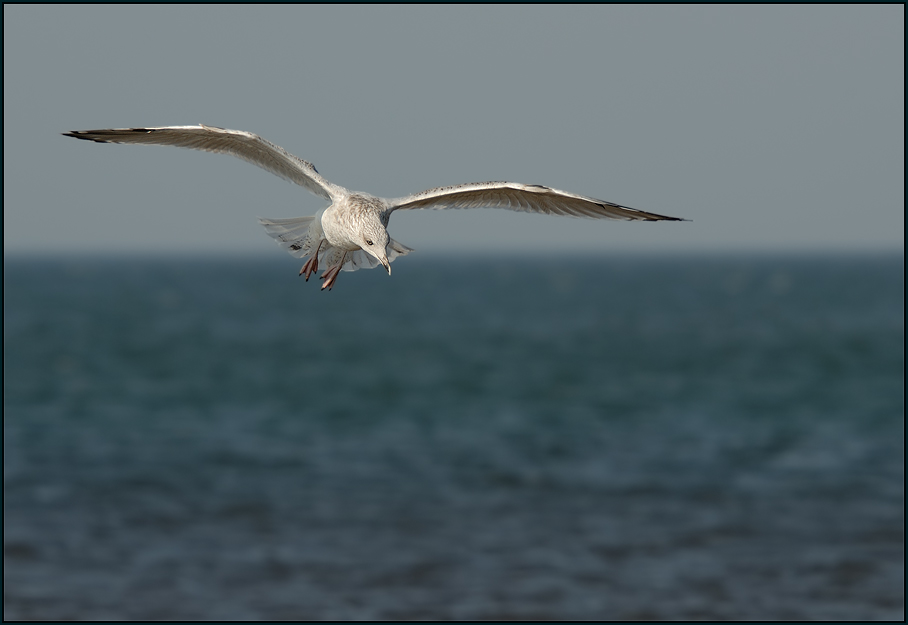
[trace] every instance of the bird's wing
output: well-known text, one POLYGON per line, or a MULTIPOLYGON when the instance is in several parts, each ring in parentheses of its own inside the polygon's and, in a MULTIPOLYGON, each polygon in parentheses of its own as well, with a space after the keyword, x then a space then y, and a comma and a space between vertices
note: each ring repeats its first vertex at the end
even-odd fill
POLYGON ((642 211, 608 202, 542 186, 508 182, 483 182, 436 188, 401 198, 387 200, 390 211, 404 209, 477 208, 481 207, 502 208, 525 212, 583 217, 654 221, 666 220, 675 221, 686 220, 642 211))
POLYGON ((316 170, 312 164, 293 155, 282 148, 252 133, 199 125, 159 127, 89 130, 62 133, 66 136, 103 143, 126 143, 168 145, 210 152, 229 154, 249 162, 291 182, 302 186, 320 197, 331 200, 343 192, 341 188, 325 180, 316 170))

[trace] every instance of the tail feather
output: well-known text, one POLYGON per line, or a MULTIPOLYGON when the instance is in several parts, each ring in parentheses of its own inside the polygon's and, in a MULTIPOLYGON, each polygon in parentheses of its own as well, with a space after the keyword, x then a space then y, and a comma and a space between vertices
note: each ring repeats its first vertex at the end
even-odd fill
MULTIPOLYGON (((379 265, 379 261, 362 250, 347 252, 332 246, 325 241, 320 219, 321 213, 312 216, 284 219, 259 218, 259 222, 265 229, 268 235, 275 239, 277 243, 292 255, 299 258, 310 256, 318 247, 320 264, 327 267, 337 264, 343 256, 345 261, 342 269, 346 271, 373 268, 379 265)), ((391 239, 386 251, 389 263, 399 256, 408 254, 413 249, 391 239)))
MULTIPOLYGON (((370 269, 379 266, 379 261, 369 254, 362 250, 355 251, 346 253, 345 262, 342 269, 344 271, 355 271, 359 269, 370 269)), ((392 239, 387 248, 387 256, 389 263, 399 256, 405 255, 414 250, 392 239)), ((337 253, 330 256, 323 256, 321 260, 329 265, 339 262, 342 251, 332 247, 331 250, 337 253)))
POLYGON ((400 256, 406 255, 414 250, 404 245, 393 239, 391 239, 387 249, 387 255, 389 262, 400 256))
POLYGON ((317 215, 287 219, 275 219, 259 218, 259 222, 265 228, 268 235, 275 239, 277 243, 295 257, 302 258, 312 253, 322 237, 320 222, 316 220, 317 215))
MULTIPOLYGON (((356 251, 346 253, 345 261, 342 270, 348 272, 360 269, 370 269, 379 266, 379 261, 369 254, 362 250, 354 250, 356 251)), ((391 240, 386 251, 389 263, 399 256, 405 255, 412 251, 412 248, 407 247, 392 239, 391 240)), ((332 247, 331 250, 335 253, 330 256, 323 256, 321 260, 329 265, 339 263, 342 251, 332 247)))

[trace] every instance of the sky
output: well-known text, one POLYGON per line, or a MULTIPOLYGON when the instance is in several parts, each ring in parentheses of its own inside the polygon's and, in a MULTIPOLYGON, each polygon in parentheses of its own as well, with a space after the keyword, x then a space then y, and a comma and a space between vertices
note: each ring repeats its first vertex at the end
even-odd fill
POLYGON ((235 158, 168 147, 94 144, 60 136, 68 130, 200 123, 254 132, 313 163, 328 180, 351 189, 393 198, 436 186, 493 180, 540 184, 692 221, 654 223, 575 219, 488 209, 395 212, 388 229, 392 237, 420 252, 470 253, 629 252, 904 252, 904 5, 558 6, 8 5, 4 5, 4 254, 71 254, 87 252, 283 254, 255 220, 313 214, 327 203, 307 191, 235 158))

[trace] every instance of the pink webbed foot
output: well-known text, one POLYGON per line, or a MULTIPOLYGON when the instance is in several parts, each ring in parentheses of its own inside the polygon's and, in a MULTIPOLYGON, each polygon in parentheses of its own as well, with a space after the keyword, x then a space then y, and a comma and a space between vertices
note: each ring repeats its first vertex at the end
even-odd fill
POLYGON ((338 264, 327 269, 320 278, 324 281, 321 287, 321 290, 327 289, 331 290, 344 264, 346 255, 345 253, 338 264))
POLYGON ((331 290, 341 270, 341 266, 336 266, 331 268, 324 272, 320 279, 324 281, 321 287, 321 291, 322 290, 326 289, 331 290))
POLYGON ((319 262, 318 255, 323 242, 321 240, 314 253, 309 258, 303 266, 300 271, 301 276, 305 275, 305 280, 307 283, 311 274, 317 271, 319 262))
POLYGON ((307 282, 312 273, 316 272, 318 268, 318 256, 316 252, 309 258, 303 266, 300 271, 300 276, 305 276, 305 280, 307 282))

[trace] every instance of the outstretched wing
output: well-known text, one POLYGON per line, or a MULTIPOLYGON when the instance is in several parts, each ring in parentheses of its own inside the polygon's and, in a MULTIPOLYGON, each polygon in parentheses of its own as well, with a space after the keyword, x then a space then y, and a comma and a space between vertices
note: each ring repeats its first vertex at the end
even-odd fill
POLYGON ((675 221, 686 220, 638 210, 608 202, 542 186, 508 182, 485 182, 459 185, 432 189, 405 197, 388 200, 390 211, 404 209, 434 209, 491 207, 526 212, 583 217, 654 221, 666 220, 675 221))
POLYGON ((168 145, 216 153, 230 154, 251 163, 287 180, 304 187, 315 194, 331 201, 344 190, 321 177, 312 164, 293 155, 282 148, 252 133, 200 125, 195 126, 181 126, 90 130, 62 133, 66 136, 103 143, 126 143, 168 145))

